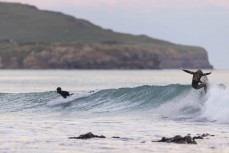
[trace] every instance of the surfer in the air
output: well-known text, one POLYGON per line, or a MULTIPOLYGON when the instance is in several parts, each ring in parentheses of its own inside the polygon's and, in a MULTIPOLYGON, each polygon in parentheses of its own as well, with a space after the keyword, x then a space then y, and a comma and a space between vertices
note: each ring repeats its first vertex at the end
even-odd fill
POLYGON ((200 69, 195 72, 194 72, 187 70, 183 69, 183 71, 193 75, 192 82, 192 87, 195 89, 199 89, 204 88, 205 92, 207 92, 207 86, 206 82, 201 81, 201 77, 206 76, 211 74, 211 72, 207 73, 203 73, 201 69, 200 71, 200 69))
POLYGON ((68 93, 70 92, 64 91, 63 91, 59 86, 57 89, 57 93, 59 93, 63 98, 67 98, 68 96, 73 95, 68 93))

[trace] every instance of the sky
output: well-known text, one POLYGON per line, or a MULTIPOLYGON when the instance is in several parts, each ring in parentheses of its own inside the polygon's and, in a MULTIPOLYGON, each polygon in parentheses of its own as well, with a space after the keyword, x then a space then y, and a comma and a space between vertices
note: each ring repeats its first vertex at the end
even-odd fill
POLYGON ((151 37, 169 41, 174 43, 188 45, 201 46, 207 50, 210 62, 214 67, 216 69, 225 69, 229 70, 229 0, 63 0, 2 0, 5 2, 16 2, 34 5, 40 9, 62 12, 73 16, 77 18, 85 19, 106 29, 112 29, 112 31, 135 34, 144 34, 151 37))

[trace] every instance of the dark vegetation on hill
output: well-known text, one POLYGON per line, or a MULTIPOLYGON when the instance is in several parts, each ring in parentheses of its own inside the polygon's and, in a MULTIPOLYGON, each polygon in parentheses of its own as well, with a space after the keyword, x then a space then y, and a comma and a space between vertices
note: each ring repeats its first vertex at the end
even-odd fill
POLYGON ((188 68, 209 68, 213 67, 209 63, 206 50, 200 47, 178 45, 170 42, 156 39, 143 35, 133 35, 114 32, 108 29, 104 29, 85 20, 73 18, 74 17, 57 12, 45 11, 40 10, 33 6, 14 3, 6 3, 0 2, 0 68, 46 68, 81 69, 149 69, 172 68, 177 68, 181 67, 188 68))

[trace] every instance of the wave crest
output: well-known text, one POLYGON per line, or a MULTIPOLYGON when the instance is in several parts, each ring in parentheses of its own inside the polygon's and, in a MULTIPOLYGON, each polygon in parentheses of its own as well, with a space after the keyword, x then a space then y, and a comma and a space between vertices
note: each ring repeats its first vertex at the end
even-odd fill
POLYGON ((190 120, 215 121, 225 123, 229 123, 229 119, 227 118, 229 115, 229 90, 221 88, 220 86, 214 86, 210 87, 208 94, 205 94, 204 90, 193 90, 190 85, 171 84, 166 86, 148 86, 148 85, 132 88, 108 89, 97 91, 92 93, 82 92, 78 92, 68 99, 63 99, 55 92, 32 93, 4 94, 0 94, 0 100, 1 108, 0 113, 24 112, 47 113, 57 112, 80 113, 78 112, 91 114, 100 113, 100 114, 107 113, 113 113, 117 114, 122 113, 135 112, 140 114, 149 113, 152 115, 160 116, 164 118, 183 120, 192 119, 190 120))

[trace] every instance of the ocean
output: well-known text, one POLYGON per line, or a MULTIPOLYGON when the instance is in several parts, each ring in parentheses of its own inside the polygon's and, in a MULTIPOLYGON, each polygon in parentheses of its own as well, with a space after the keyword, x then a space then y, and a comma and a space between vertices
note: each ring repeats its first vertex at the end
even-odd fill
POLYGON ((195 90, 190 87, 192 76, 180 70, 0 70, 0 152, 3 153, 12 153, 16 152, 21 153, 69 153, 73 152, 86 153, 127 153, 125 152, 140 153, 147 152, 164 153, 168 152, 175 153, 229 153, 229 71, 217 70, 213 70, 212 74, 208 76, 209 82, 209 88, 207 94, 202 90, 195 90), (186 136, 187 135, 194 135, 208 133, 214 136, 196 140, 197 144, 181 144, 158 142, 151 142, 159 140, 163 137, 172 137, 176 135, 186 136), (104 139, 96 138, 84 140, 78 139, 69 139, 69 137, 75 137, 89 132, 98 135, 105 135, 104 139), (57 86, 73 94, 65 100, 56 93, 57 86))

